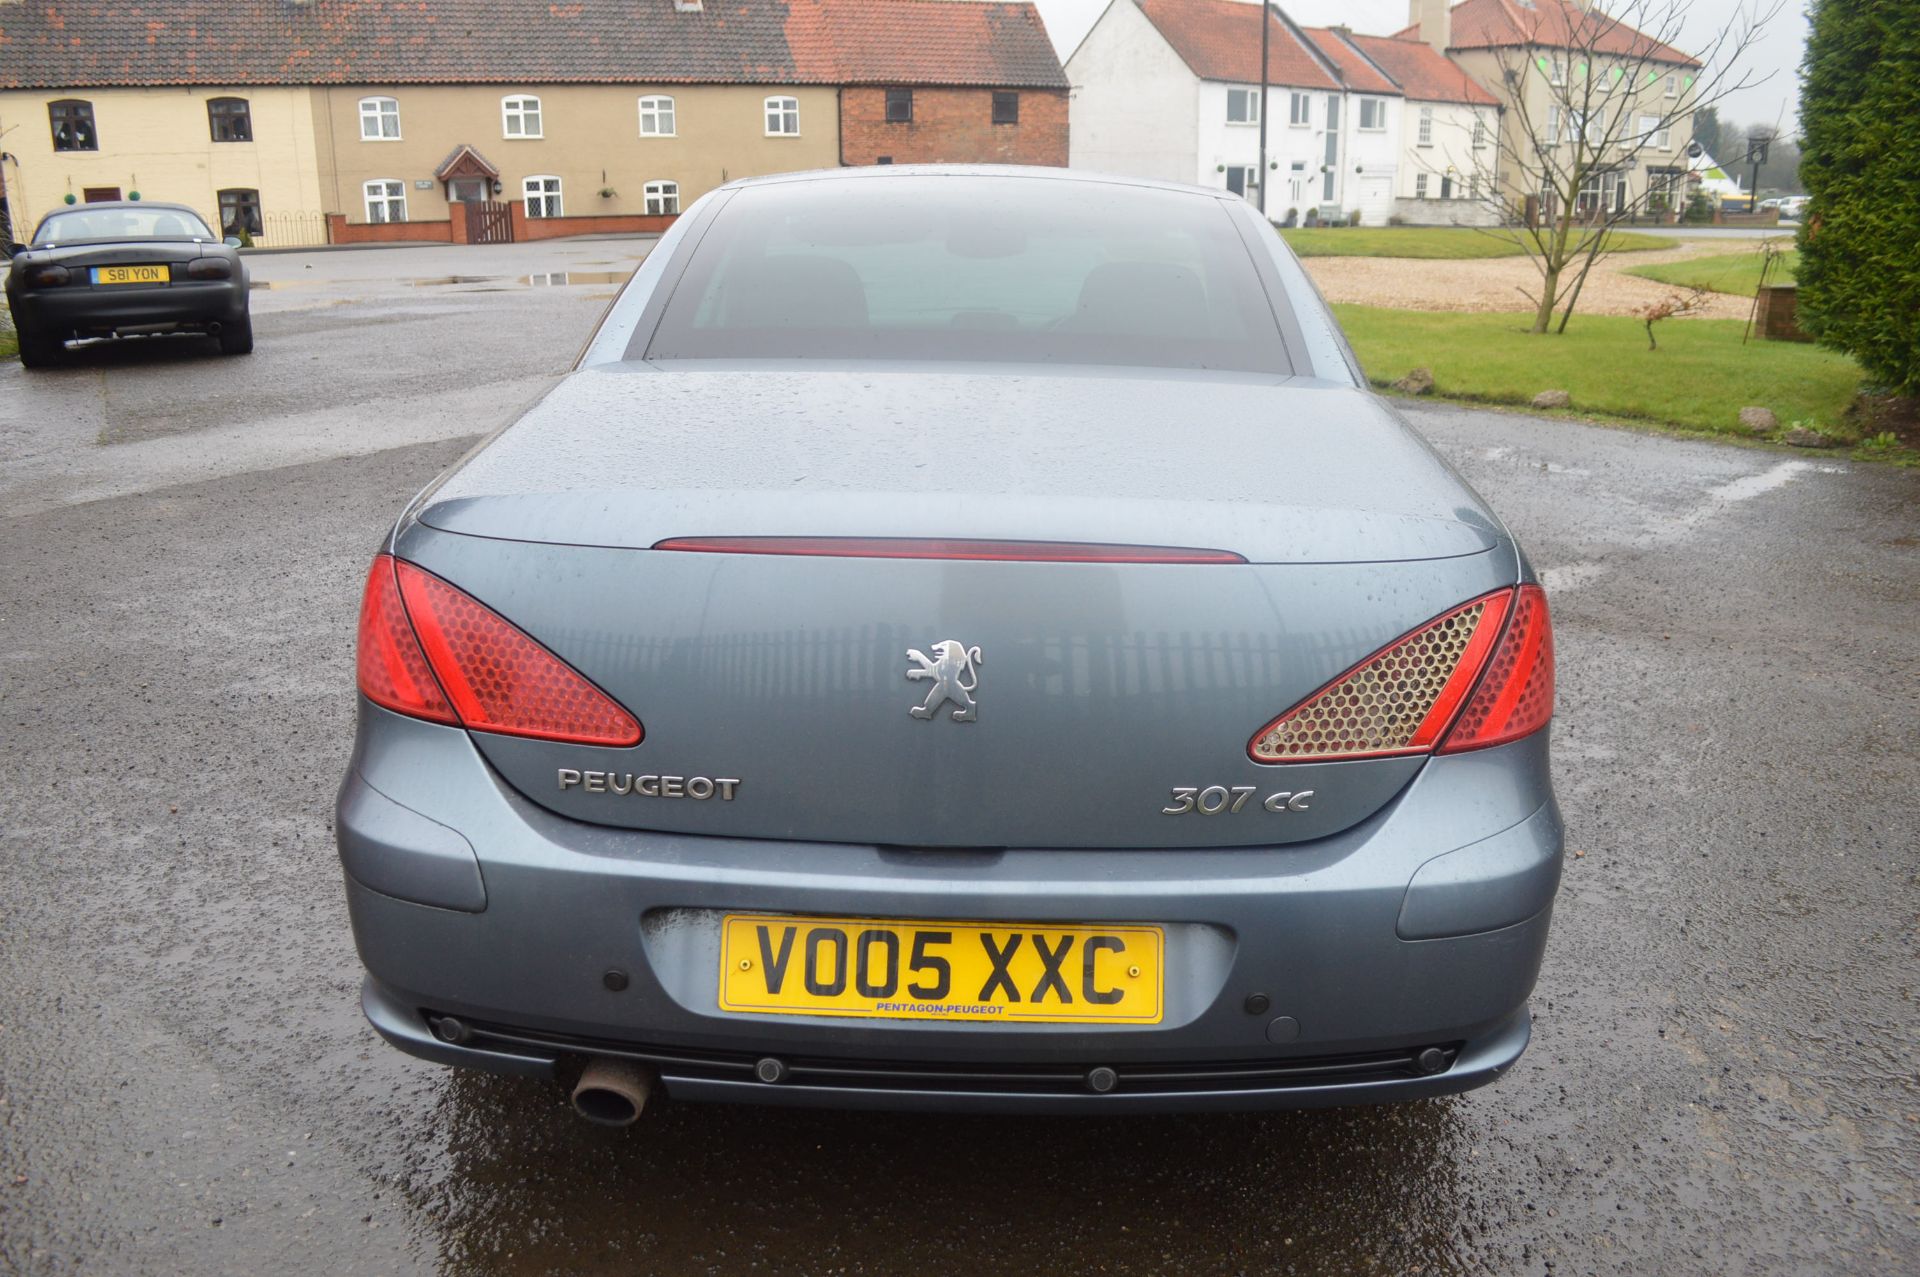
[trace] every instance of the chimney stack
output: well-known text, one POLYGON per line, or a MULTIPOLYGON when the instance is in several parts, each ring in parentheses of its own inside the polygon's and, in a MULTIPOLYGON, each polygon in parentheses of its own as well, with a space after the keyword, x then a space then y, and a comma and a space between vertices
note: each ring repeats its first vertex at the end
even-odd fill
POLYGON ((1417 28, 1418 38, 1444 55, 1451 43, 1450 0, 1410 0, 1410 24, 1417 28))

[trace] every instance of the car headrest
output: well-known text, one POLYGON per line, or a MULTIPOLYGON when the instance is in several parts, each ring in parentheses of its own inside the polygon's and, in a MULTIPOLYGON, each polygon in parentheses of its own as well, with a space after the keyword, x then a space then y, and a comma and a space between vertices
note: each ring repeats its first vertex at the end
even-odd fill
POLYGON ((740 262, 726 273, 725 281, 728 322, 745 327, 798 328, 866 328, 869 322, 868 302, 860 277, 850 264, 836 258, 802 254, 777 254, 740 262))
POLYGON ((1065 326, 1071 331, 1122 336, 1180 336, 1205 335, 1213 329, 1205 290, 1198 276, 1190 268, 1169 262, 1109 262, 1095 267, 1083 280, 1076 311, 1065 326))
POLYGON ((184 222, 178 217, 170 214, 157 217, 154 224, 154 235, 159 236, 186 236, 189 232, 184 222))

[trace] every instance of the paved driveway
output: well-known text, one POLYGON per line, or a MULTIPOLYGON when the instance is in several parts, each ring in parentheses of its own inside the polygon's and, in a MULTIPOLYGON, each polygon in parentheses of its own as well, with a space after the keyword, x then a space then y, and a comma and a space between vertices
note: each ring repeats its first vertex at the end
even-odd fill
POLYGON ((365 1029, 328 823, 350 729, 353 613, 367 557, 403 500, 568 361, 604 303, 605 283, 525 286, 527 273, 619 269, 645 245, 574 244, 256 258, 261 293, 256 356, 225 360, 179 344, 92 354, 44 377, 0 365, 0 1269, 38 1273, 738 1272, 1889 1273, 1920 1269, 1914 1010, 1920 826, 1920 474, 1502 415, 1420 406, 1413 419, 1515 525, 1554 585, 1562 688, 1555 756, 1571 847, 1529 1055, 1500 1084, 1464 1097, 1399 1107, 1245 1117, 1024 1121, 663 1108, 627 1133, 587 1127, 542 1085, 447 1073, 393 1054, 365 1029))

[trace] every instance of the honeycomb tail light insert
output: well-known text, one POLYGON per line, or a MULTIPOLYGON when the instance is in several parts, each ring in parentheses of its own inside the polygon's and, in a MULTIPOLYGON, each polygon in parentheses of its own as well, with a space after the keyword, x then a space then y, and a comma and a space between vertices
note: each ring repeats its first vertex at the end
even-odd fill
MULTIPOLYGON (((1265 764, 1349 760, 1423 754, 1438 748, 1470 695, 1480 704, 1475 680, 1508 649, 1502 638, 1517 600, 1537 595, 1540 624, 1545 624, 1544 597, 1535 586, 1493 591, 1442 614, 1372 655, 1263 727, 1249 742, 1248 754, 1256 762, 1265 764)), ((1519 723, 1522 693, 1515 692, 1511 702, 1498 696, 1488 703, 1485 717, 1505 730, 1519 723)), ((1492 739, 1467 744, 1449 743, 1448 748, 1472 748, 1500 742, 1492 739)), ((1548 715, 1551 701, 1551 654, 1549 645, 1546 702, 1548 715)), ((1526 712, 1538 712, 1540 697, 1526 701, 1526 712)), ((1522 657, 1516 656, 1510 664, 1518 672, 1522 657)), ((1501 739, 1516 739, 1524 729, 1501 739)))
POLYGON ((402 713, 481 731, 581 744, 622 747, 638 744, 644 735, 639 721, 561 659, 478 600, 421 568, 384 554, 376 558, 363 602, 359 667, 361 689, 373 702, 402 713))

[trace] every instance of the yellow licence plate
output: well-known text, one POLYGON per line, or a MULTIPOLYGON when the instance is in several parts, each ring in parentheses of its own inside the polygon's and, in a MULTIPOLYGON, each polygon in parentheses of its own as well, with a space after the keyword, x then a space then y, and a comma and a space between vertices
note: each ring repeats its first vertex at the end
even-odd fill
POLYGON ((131 265, 93 268, 93 282, 97 285, 149 284, 170 282, 170 268, 165 265, 131 265))
POLYGON ((1154 1024, 1162 1019, 1164 933, 1160 927, 1133 925, 1062 926, 1043 924, 858 919, 742 914, 723 918, 718 1006, 728 1012, 987 1022, 1083 1022, 1154 1024))

